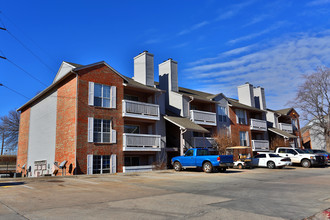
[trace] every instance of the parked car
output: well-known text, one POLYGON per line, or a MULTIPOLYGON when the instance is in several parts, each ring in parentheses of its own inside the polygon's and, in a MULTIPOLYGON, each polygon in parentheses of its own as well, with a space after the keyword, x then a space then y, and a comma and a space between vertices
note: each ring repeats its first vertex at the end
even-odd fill
POLYGON ((263 152, 258 154, 252 158, 252 166, 255 167, 267 167, 270 169, 278 168, 282 168, 285 166, 292 165, 291 160, 291 159, 287 157, 285 158, 273 153, 263 152))
POLYGON ((307 149, 309 150, 315 154, 320 154, 324 156, 328 159, 328 163, 330 160, 330 153, 324 150, 312 149, 307 149))
POLYGON ((327 165, 328 161, 326 157, 322 155, 312 154, 313 153, 308 153, 300 149, 294 148, 284 147, 280 147, 276 149, 275 153, 280 156, 284 157, 288 157, 290 158, 292 163, 295 164, 301 164, 302 167, 308 168, 312 166, 323 166, 327 165))
POLYGON ((204 172, 209 173, 213 171, 214 169, 218 169, 221 172, 225 172, 228 167, 232 167, 233 165, 233 155, 209 155, 209 153, 208 149, 200 148, 193 148, 186 151, 186 152, 184 156, 179 156, 172 158, 171 162, 173 166, 175 171, 179 171, 183 169, 190 168, 202 168, 204 172))

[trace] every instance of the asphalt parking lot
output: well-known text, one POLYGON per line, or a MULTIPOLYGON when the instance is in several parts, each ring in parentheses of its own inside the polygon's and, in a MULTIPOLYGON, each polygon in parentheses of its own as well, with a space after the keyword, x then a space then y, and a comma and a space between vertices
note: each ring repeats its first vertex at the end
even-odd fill
POLYGON ((262 168, 249 170, 230 169, 225 173, 215 173, 207 174, 202 172, 190 171, 176 172, 169 170, 141 173, 84 176, 7 179, 0 179, 0 219, 152 219, 302 219, 312 216, 316 219, 321 218, 319 213, 330 207, 330 167, 322 168, 312 168, 291 167, 287 168, 271 170, 262 168))

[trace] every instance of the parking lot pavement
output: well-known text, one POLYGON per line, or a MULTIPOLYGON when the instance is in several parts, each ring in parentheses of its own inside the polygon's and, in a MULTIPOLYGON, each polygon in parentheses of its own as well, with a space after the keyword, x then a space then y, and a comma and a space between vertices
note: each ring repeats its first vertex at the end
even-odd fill
POLYGON ((202 219, 302 219, 307 217, 314 216, 330 207, 330 168, 314 168, 306 169, 299 167, 288 168, 271 170, 267 169, 260 169, 244 170, 230 169, 225 173, 214 173, 208 174, 196 171, 175 172, 171 170, 141 173, 106 175, 59 177, 29 178, 0 180, 0 219, 96 219, 100 218, 113 219, 202 219))

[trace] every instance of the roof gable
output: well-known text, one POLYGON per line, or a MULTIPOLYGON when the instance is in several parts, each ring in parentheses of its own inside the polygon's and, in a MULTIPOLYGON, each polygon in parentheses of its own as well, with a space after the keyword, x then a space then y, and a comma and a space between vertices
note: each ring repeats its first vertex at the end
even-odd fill
POLYGON ((71 63, 69 62, 63 61, 53 81, 53 83, 57 82, 59 80, 64 77, 64 76, 75 68, 80 67, 83 65, 71 63))

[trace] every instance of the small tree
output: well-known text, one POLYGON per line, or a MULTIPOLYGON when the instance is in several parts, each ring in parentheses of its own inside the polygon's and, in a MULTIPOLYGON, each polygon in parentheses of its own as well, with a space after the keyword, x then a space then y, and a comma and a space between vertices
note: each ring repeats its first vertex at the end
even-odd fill
POLYGON ((302 118, 305 120, 311 121, 312 125, 312 128, 317 135, 321 135, 324 139, 326 143, 326 147, 327 151, 330 151, 330 107, 330 69, 326 67, 321 67, 323 68, 318 68, 316 72, 309 75, 304 75, 305 80, 298 90, 294 103, 296 107, 302 109, 302 118))
POLYGON ((2 142, 5 145, 2 144, 1 154, 3 151, 4 146, 9 150, 12 151, 16 150, 18 143, 19 126, 20 120, 20 114, 17 112, 13 110, 9 112, 9 114, 0 118, 0 130, 2 138, 2 142))
POLYGON ((237 146, 238 144, 238 142, 232 139, 229 134, 227 129, 223 129, 225 128, 221 129, 213 136, 213 137, 217 145, 217 149, 220 155, 221 154, 225 154, 227 148, 230 147, 237 146))

